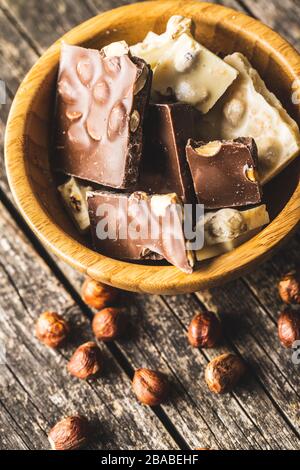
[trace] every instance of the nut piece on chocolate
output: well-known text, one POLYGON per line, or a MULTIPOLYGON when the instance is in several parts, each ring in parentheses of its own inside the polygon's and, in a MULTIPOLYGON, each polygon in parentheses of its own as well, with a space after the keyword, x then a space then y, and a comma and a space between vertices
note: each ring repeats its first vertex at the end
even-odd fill
POLYGON ((174 192, 181 198, 183 202, 195 202, 195 198, 193 184, 185 153, 185 147, 189 138, 198 138, 197 132, 201 115, 199 111, 190 105, 179 103, 172 104, 152 104, 149 108, 149 112, 145 127, 146 134, 144 151, 141 163, 140 176, 138 185, 138 189, 154 194, 161 194, 174 192))
POLYGON ((220 208, 242 206, 260 203, 261 199, 261 189, 257 177, 257 148, 254 140, 250 138, 239 138, 231 141, 215 141, 207 143, 189 140, 186 149, 186 153, 192 176, 196 195, 199 203, 205 205, 205 209, 216 209, 220 208))
POLYGON ((176 194, 154 195, 149 195, 144 192, 135 192, 131 194, 117 193, 105 191, 92 191, 87 193, 88 206, 91 223, 91 229, 94 248, 99 252, 110 257, 126 260, 165 259, 170 263, 187 273, 191 273, 193 264, 193 254, 187 250, 183 229, 183 206, 176 194))
MULTIPOLYGON (((151 72, 148 65, 141 59, 131 58, 126 54, 119 52, 119 56, 111 56, 109 48, 101 51, 63 44, 62 46, 57 88, 58 86, 56 113, 56 145, 55 168, 73 176, 114 188, 126 188, 136 183, 142 150, 143 126, 145 109, 148 103, 151 81, 151 72), (107 57, 105 50, 109 52, 107 57)), ((115 44, 111 50, 117 49, 115 44)))

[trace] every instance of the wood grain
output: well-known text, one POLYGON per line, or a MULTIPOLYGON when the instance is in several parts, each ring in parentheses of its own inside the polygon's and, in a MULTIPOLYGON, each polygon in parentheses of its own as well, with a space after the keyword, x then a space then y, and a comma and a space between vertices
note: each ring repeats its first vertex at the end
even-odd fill
POLYGON ((3 229, 0 242, 0 341, 6 350, 6 363, 2 365, 0 405, 9 411, 16 424, 20 423, 25 443, 30 448, 48 448, 46 435, 50 428, 62 416, 77 412, 86 415, 95 425, 95 438, 92 447, 103 449, 128 449, 136 448, 173 449, 177 446, 150 409, 139 405, 132 394, 130 380, 120 368, 106 347, 101 346, 104 364, 104 373, 99 379, 86 382, 70 377, 66 369, 67 360, 77 346, 91 338, 90 324, 68 294, 27 242, 1 204, 0 205, 0 218, 3 229), (55 351, 47 348, 34 337, 34 324, 42 310, 53 310, 61 312, 69 321, 73 334, 65 348, 55 351))
MULTIPOLYGON (((181 407, 173 407, 171 402, 165 409, 173 422, 192 445, 201 446, 205 442, 228 448, 247 448, 252 444, 255 448, 278 446, 278 429, 274 439, 270 441, 269 434, 271 427, 256 429, 255 424, 256 417, 260 412, 259 408, 252 411, 257 402, 256 367, 251 371, 254 384, 256 403, 248 411, 248 402, 237 403, 232 407, 233 422, 226 416, 230 408, 222 407, 219 412, 219 402, 211 397, 211 409, 208 405, 208 419, 207 426, 211 428, 208 434, 202 420, 206 415, 206 407, 203 405, 201 417, 198 411, 194 413, 194 401, 190 395, 189 380, 176 373, 183 365, 182 354, 177 355, 176 342, 180 342, 179 351, 190 352, 185 342, 185 324, 191 316, 196 305, 193 296, 167 297, 163 303, 155 296, 138 296, 132 308, 133 320, 142 317, 142 322, 132 321, 135 326, 134 342, 123 342, 119 344, 132 365, 142 363, 157 366, 162 365, 174 379, 181 407), (169 348, 169 343, 163 350, 163 357, 160 353, 160 346, 164 341, 164 336, 160 333, 161 324, 167 316, 169 330, 177 332, 173 339, 176 346, 169 348), (196 424, 200 420, 200 425, 195 436, 191 435, 195 425, 189 421, 191 416, 196 424), (176 361, 182 360, 181 364, 175 364, 175 372, 167 367, 174 362, 174 356, 176 361), (218 425, 223 430, 224 440, 218 430, 218 425), (187 390, 181 388, 181 380, 183 380, 187 390), (149 323, 152 327, 149 339, 149 323), (252 416, 252 421, 244 416, 252 416), (149 322, 145 318, 150 315, 149 322), (153 317, 157 320, 152 324, 153 317)), ((245 325, 242 318, 235 324, 229 321, 227 327, 228 335, 236 345, 238 335, 238 348, 242 348, 245 334, 247 346, 251 335, 250 347, 254 349, 254 366, 256 357, 262 360, 262 371, 269 374, 267 379, 260 373, 259 380, 265 388, 271 388, 271 400, 273 405, 269 414, 283 416, 277 399, 276 392, 284 381, 284 377, 288 376, 290 405, 287 410, 287 414, 296 424, 299 411, 296 395, 298 384, 297 374, 291 374, 289 351, 280 349, 274 340, 269 348, 275 351, 276 362, 284 374, 277 387, 278 368, 268 366, 268 347, 269 335, 274 335, 275 329, 268 323, 271 317, 275 323, 278 311, 281 306, 276 293, 276 283, 282 272, 300 262, 299 237, 292 242, 270 261, 264 264, 257 270, 243 280, 241 295, 237 297, 241 284, 229 284, 228 288, 216 289, 204 293, 207 305, 211 302, 212 307, 219 305, 219 311, 226 308, 223 319, 230 319, 230 311, 233 305, 234 318, 238 317, 239 304, 247 297, 247 309, 245 313, 249 317, 254 316, 252 323, 245 325), (266 342, 266 352, 263 348, 260 354, 261 342, 260 337, 255 334, 257 328, 266 342), (241 332, 236 335, 241 321, 241 332), (264 335, 264 328, 269 333, 264 335), (259 322, 256 327, 257 318, 259 322)), ((18 42, 25 44, 21 50, 31 50, 25 36, 20 34, 15 28, 9 28, 9 39, 15 46, 14 53, 6 57, 8 62, 0 62, 1 70, 7 72, 7 82, 10 86, 10 66, 12 70, 12 83, 17 83, 29 67, 26 61, 26 55, 31 60, 31 52, 18 57, 18 42), (18 77, 14 77, 15 63, 18 71, 18 77), (18 68, 18 62, 22 62, 22 67, 18 68)), ((6 434, 5 440, 0 438, 2 448, 27 448, 23 441, 22 427, 29 417, 23 414, 18 427, 7 412, 1 408, 1 428, 12 430, 11 435, 6 434)), ((60 266, 74 286, 80 287, 81 276, 59 261, 60 266)), ((0 186, 9 194, 4 175, 0 170, 0 186)), ((282 435, 288 436, 293 426, 285 416, 287 430, 282 435)), ((28 16, 17 18, 25 30, 28 16)), ((39 41, 39 34, 35 30, 29 30, 34 40, 39 41)), ((51 37, 52 27, 45 27, 43 35, 51 37)), ((15 404, 13 395, 8 407, 14 409, 15 404)), ((1 117, 5 118, 4 108, 0 107, 1 117)), ((272 418, 271 423, 277 423, 282 421, 272 418)), ((263 403, 268 403, 269 392, 267 397, 263 399, 263 403)), ((16 2, 9 6, 12 11, 16 2)), ((202 396, 199 391, 200 408, 202 396)), ((203 358, 203 367, 208 359, 203 358)), ((47 7, 51 11, 51 3, 47 7)), ((202 394, 206 393, 205 386, 202 394)), ((14 375, 11 380, 13 386, 14 375)), ((262 413, 266 413, 264 406, 262 413)), ((198 379, 196 371, 196 384, 198 379)))

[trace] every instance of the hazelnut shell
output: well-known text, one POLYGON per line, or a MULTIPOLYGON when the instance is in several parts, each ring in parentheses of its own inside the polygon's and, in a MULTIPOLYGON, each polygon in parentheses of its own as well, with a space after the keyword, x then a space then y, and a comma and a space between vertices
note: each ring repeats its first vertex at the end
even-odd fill
POLYGON ((119 293, 119 291, 111 286, 105 285, 92 279, 88 278, 84 282, 81 289, 81 296, 84 302, 89 306, 99 310, 111 305, 116 301, 119 293))
POLYGON ((204 311, 195 315, 191 322, 189 326, 188 333, 188 338, 189 342, 193 347, 198 348, 211 348, 215 346, 219 340, 221 336, 221 324, 216 314, 212 312, 208 311, 204 311))
POLYGON ((300 304, 300 274, 299 270, 295 270, 288 273, 279 281, 278 288, 279 294, 284 303, 291 304, 300 304))
POLYGON ((65 340, 69 332, 69 328, 67 323, 62 316, 55 312, 45 311, 47 312, 42 313, 36 322, 35 331, 36 336, 41 342, 50 347, 55 348, 61 345, 65 340))
POLYGON ((108 307, 96 313, 93 319, 92 324, 93 333, 98 340, 107 341, 105 342, 111 341, 120 336, 124 331, 126 320, 125 309, 112 307, 108 307))
POLYGON ((164 402, 167 396, 169 388, 166 378, 162 373, 151 370, 144 368, 136 370, 133 378, 132 387, 135 394, 138 399, 142 404, 152 406, 156 406, 164 402))
POLYGON ((99 348, 95 342, 87 342, 78 347, 71 357, 69 362, 67 368, 70 374, 80 379, 87 379, 101 372, 102 367, 101 360, 101 354, 99 348))
POLYGON ((285 311, 280 314, 278 321, 278 334, 281 344, 287 348, 291 348, 294 342, 300 339, 300 313, 293 311, 285 311))
POLYGON ((225 393, 231 391, 234 387, 239 381, 245 372, 245 364, 239 357, 234 354, 230 353, 226 353, 219 356, 214 359, 207 365, 205 373, 205 379, 208 386, 211 391, 215 393, 220 394, 225 393))
POLYGON ((51 430, 48 436, 48 439, 53 450, 73 450, 78 449, 85 445, 88 439, 88 423, 87 419, 83 417, 78 415, 79 416, 73 416, 67 417, 58 422, 51 430))

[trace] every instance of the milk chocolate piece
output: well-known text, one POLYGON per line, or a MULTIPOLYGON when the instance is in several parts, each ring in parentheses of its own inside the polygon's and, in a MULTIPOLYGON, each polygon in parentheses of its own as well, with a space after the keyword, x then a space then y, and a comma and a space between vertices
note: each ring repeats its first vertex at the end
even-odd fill
POLYGON ((142 152, 142 143, 144 116, 146 106, 148 102, 151 82, 151 72, 148 65, 141 59, 131 58, 125 54, 118 56, 106 56, 104 52, 63 44, 62 48, 58 79, 57 108, 56 157, 55 168, 68 174, 114 188, 125 188, 137 182, 139 164, 142 152))
POLYGON ((185 150, 186 144, 189 138, 198 138, 197 132, 201 115, 199 111, 190 105, 179 103, 172 104, 154 104, 150 105, 146 126, 146 137, 143 156, 141 163, 140 178, 138 188, 152 194, 160 194, 174 192, 181 198, 183 202, 195 202, 194 189, 189 167, 186 159, 185 150))
POLYGON ((183 208, 181 202, 176 194, 156 195, 148 195, 144 192, 135 192, 131 194, 117 193, 105 191, 92 191, 87 193, 93 243, 95 249, 106 256, 126 260, 165 259, 186 273, 192 273, 193 256, 186 248, 186 242, 183 231, 183 208))
POLYGON ((261 199, 261 190, 260 185, 257 179, 257 148, 254 140, 250 138, 239 138, 232 141, 215 141, 207 143, 190 140, 186 148, 187 158, 190 168, 197 198, 199 203, 205 205, 205 209, 212 209, 241 206, 260 203, 261 199))

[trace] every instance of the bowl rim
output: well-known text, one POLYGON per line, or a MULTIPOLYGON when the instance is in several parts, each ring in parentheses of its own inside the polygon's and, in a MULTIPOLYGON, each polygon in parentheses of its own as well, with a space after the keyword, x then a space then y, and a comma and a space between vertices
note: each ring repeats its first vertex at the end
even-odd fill
POLYGON ((5 133, 5 161, 9 184, 15 200, 22 215, 32 230, 47 247, 65 261, 78 270, 100 281, 128 291, 164 294, 191 292, 217 285, 240 276, 253 266, 269 257, 285 238, 295 230, 300 220, 300 181, 292 196, 283 209, 272 222, 257 235, 231 252, 215 258, 191 274, 185 274, 172 266, 149 266, 111 259, 94 251, 75 240, 53 221, 35 195, 30 183, 25 166, 26 157, 24 147, 26 120, 33 99, 44 77, 43 70, 48 70, 57 63, 62 40, 71 44, 80 44, 90 39, 96 23, 98 28, 107 29, 118 19, 127 14, 158 6, 165 12, 170 8, 186 15, 202 11, 212 22, 217 15, 221 16, 224 22, 241 34, 254 34, 257 41, 264 41, 265 45, 285 67, 291 80, 300 77, 300 55, 286 40, 259 21, 237 11, 223 6, 207 3, 200 3, 194 0, 164 0, 159 2, 155 0, 120 7, 95 16, 75 27, 56 41, 38 60, 25 77, 16 94, 11 107, 5 133))

